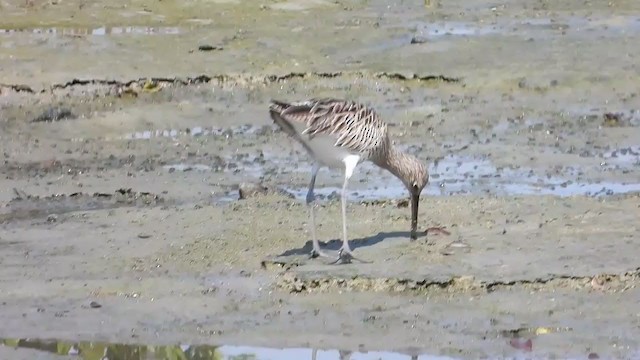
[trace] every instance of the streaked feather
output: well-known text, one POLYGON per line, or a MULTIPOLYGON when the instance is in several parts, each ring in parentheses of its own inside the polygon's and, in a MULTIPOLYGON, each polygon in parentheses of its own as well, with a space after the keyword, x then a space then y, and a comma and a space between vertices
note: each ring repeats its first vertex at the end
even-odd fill
POLYGON ((373 160, 382 156, 387 149, 389 142, 387 132, 387 126, 373 109, 362 104, 352 101, 329 98, 313 99, 291 104, 278 101, 272 101, 270 108, 271 115, 285 132, 302 142, 301 136, 307 136, 311 139, 318 135, 331 135, 335 137, 335 146, 345 148, 350 151, 358 153, 364 157, 373 160), (305 124, 306 128, 300 135, 285 121, 292 121, 305 124), (276 118, 281 117, 285 122, 276 118))

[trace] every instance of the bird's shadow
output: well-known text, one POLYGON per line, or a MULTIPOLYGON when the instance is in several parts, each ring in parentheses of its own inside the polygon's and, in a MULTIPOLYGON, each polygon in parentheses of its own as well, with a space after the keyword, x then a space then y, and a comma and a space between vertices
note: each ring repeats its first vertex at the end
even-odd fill
MULTIPOLYGON (((353 251, 359 248, 372 246, 389 238, 405 238, 408 240, 410 237, 410 231, 395 231, 391 232, 379 232, 377 235, 349 240, 349 245, 353 251)), ((309 255, 313 247, 312 240, 308 240, 302 248, 289 249, 278 255, 275 257, 280 257, 298 255, 309 255)), ((333 239, 326 242, 320 241, 320 247, 324 250, 338 251, 342 245, 343 239, 333 239)), ((418 233, 418 239, 427 235, 423 233, 418 233)))

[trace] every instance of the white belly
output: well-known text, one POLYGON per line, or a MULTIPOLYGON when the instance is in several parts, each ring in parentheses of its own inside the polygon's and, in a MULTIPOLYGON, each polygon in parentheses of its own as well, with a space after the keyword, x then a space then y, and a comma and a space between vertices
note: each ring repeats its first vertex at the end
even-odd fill
MULTIPOLYGON (((345 169, 345 159, 351 159, 347 161, 353 162, 355 156, 359 157, 356 162, 359 162, 360 157, 358 153, 352 152, 344 148, 334 146, 336 141, 335 136, 327 135, 316 135, 310 140, 308 135, 301 135, 302 140, 308 148, 311 153, 310 154, 317 162, 327 167, 345 169)), ((304 128, 300 125, 297 124, 293 126, 301 133, 304 128)))
POLYGON ((305 143, 311 151, 311 156, 318 162, 323 165, 334 168, 345 168, 344 160, 347 158, 356 154, 349 151, 343 148, 335 147, 335 138, 325 135, 315 137, 311 140, 305 140, 305 143))

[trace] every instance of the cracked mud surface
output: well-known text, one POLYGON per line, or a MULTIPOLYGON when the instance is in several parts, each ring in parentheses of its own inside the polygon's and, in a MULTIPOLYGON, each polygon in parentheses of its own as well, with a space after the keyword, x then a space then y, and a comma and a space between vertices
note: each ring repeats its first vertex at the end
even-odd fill
MULTIPOLYGON (((142 2, 89 3, 0 0, 0 98, 0 337, 173 344, 179 342, 355 350, 390 350, 413 354, 425 353, 472 359, 486 357, 585 358, 591 352, 603 358, 632 358, 639 354, 640 300, 640 101, 637 84, 640 29, 639 6, 632 0, 611 5, 570 1, 562 3, 511 1, 501 5, 452 1, 426 8, 423 2, 290 1, 255 4, 248 2, 192 2, 188 5, 142 2), (398 180, 368 164, 362 164, 350 184, 349 235, 355 254, 374 263, 333 266, 306 257, 311 245, 304 199, 311 164, 305 154, 272 125, 266 110, 269 99, 297 100, 313 96, 351 97, 373 105, 388 123, 398 145, 428 162, 432 179, 421 199, 419 228, 445 227, 449 234, 432 233, 410 243, 406 194, 398 180), (509 344, 513 338, 532 339, 532 353, 523 353, 509 344)), ((318 175, 318 236, 330 250, 339 248, 341 225, 339 200, 340 172, 323 170, 318 175)), ((11 350, 12 358, 30 358, 29 353, 11 350)))

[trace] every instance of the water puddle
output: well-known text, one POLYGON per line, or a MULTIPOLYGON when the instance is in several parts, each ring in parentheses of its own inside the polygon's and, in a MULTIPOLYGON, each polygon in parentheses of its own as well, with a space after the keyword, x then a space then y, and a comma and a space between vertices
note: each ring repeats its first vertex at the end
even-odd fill
POLYGON ((185 344, 162 346, 92 342, 68 342, 52 340, 26 339, 5 339, 0 341, 0 345, 17 349, 32 349, 59 355, 76 357, 85 360, 130 360, 134 359, 163 360, 172 360, 176 359, 189 360, 221 360, 225 359, 234 360, 246 359, 259 360, 301 360, 305 359, 322 360, 340 360, 344 359, 355 360, 375 360, 379 359, 398 360, 436 360, 455 359, 450 357, 427 355, 429 354, 412 355, 390 352, 357 352, 333 350, 321 350, 306 348, 287 348, 283 349, 262 347, 236 346, 189 345, 185 344))
MULTIPOLYGON (((546 175, 541 177, 531 169, 523 168, 497 168, 489 160, 468 157, 448 156, 441 160, 436 164, 431 164, 429 170, 431 179, 429 184, 422 193, 434 196, 442 196, 463 194, 478 195, 488 194, 496 196, 515 195, 551 195, 563 197, 581 195, 596 197, 636 192, 640 192, 640 182, 628 183, 611 181, 593 182, 575 180, 574 176, 567 178, 546 175)), ((367 182, 368 187, 364 189, 349 189, 349 195, 350 199, 369 200, 381 198, 400 198, 408 196, 407 191, 401 183, 390 175, 384 173, 384 176, 372 177, 367 182)), ((331 199, 340 197, 341 188, 335 187, 317 187, 314 192, 319 199, 327 198, 331 199)), ((634 153, 634 147, 623 150, 619 150, 617 160, 621 163, 624 159, 636 164, 640 159, 634 153)), ((302 201, 306 196, 307 188, 284 189, 302 201)), ((579 173, 574 169, 567 169, 562 173, 571 174, 579 173)))
POLYGON ((106 36, 129 35, 175 35, 183 32, 182 28, 176 27, 157 26, 155 27, 133 26, 123 26, 119 27, 114 27, 81 28, 65 27, 37 28, 7 29, 0 28, 0 35, 28 34, 37 35, 66 36, 106 36))
MULTIPOLYGON (((479 194, 483 193, 497 195, 543 195, 568 196, 581 195, 594 196, 620 194, 629 192, 640 191, 640 183, 596 182, 588 182, 553 176, 540 176, 530 169, 522 168, 497 168, 487 159, 462 158, 455 156, 450 156, 445 158, 436 165, 431 165, 430 170, 434 182, 441 189, 440 193, 451 194, 479 194)), ((565 172, 569 174, 577 172, 568 168, 565 172)), ((434 189, 430 187, 429 192, 435 194, 434 189)))
MULTIPOLYGON (((431 196, 474 195, 510 196, 519 195, 550 195, 564 197, 580 195, 595 197, 614 195, 640 191, 640 182, 596 181, 581 180, 583 169, 578 167, 553 168, 555 174, 560 172, 561 176, 542 174, 531 169, 522 167, 496 167, 488 158, 466 157, 451 155, 429 165, 430 182, 423 192, 431 196)), ((312 166, 306 157, 295 159, 283 158, 282 154, 258 151, 258 155, 251 153, 242 153, 223 158, 216 164, 192 163, 180 163, 164 165, 164 169, 170 173, 192 171, 205 172, 223 172, 238 175, 250 182, 268 178, 272 175, 294 173, 307 177, 312 166)), ((366 162, 360 165, 360 169, 348 189, 348 195, 351 200, 397 199, 407 197, 407 191, 398 179, 366 162)), ((640 165, 640 146, 633 146, 609 151, 602 155, 600 171, 632 171, 640 165)), ((340 199, 342 177, 340 171, 328 171, 324 169, 314 191, 318 200, 329 200, 340 199), (334 185, 324 186, 319 185, 328 182, 334 185)), ((306 198, 307 188, 305 184, 294 187, 288 186, 275 186, 277 190, 291 195, 302 202, 306 198)), ((216 201, 221 202, 238 200, 237 188, 219 195, 216 201)))
MULTIPOLYGON (((424 192, 432 196, 441 196, 461 194, 520 195, 541 195, 572 196, 576 195, 599 196, 621 194, 640 191, 640 182, 627 183, 612 181, 593 182, 580 179, 580 168, 563 168, 561 172, 564 176, 541 175, 528 168, 496 167, 489 159, 472 157, 448 156, 429 166, 431 180, 424 192)), ((163 165, 164 170, 170 172, 219 172, 240 173, 251 178, 261 178, 276 173, 304 173, 309 171, 310 165, 307 158, 293 159, 283 158, 281 154, 258 151, 257 155, 252 153, 236 154, 228 158, 220 158, 218 162, 208 162, 187 163, 182 162, 163 165)), ((213 127, 195 127, 183 129, 146 130, 127 134, 117 139, 138 140, 147 140, 158 137, 175 139, 186 136, 228 139, 238 136, 260 136, 277 131, 274 125, 255 126, 246 124, 227 128, 213 127)), ((372 176, 367 178, 363 185, 355 184, 349 187, 349 195, 350 199, 370 200, 381 198, 401 198, 406 196, 406 190, 399 181, 386 172, 379 176, 372 176)), ((640 146, 632 146, 624 148, 616 149, 598 155, 602 158, 601 171, 619 170, 631 171, 640 164, 640 146)), ((338 198, 341 191, 337 181, 335 186, 316 187, 315 194, 320 199, 338 198)), ((289 188, 281 189, 300 199, 305 199, 307 187, 289 188)), ((364 163, 361 171, 375 171, 372 165, 364 163)), ((224 195, 225 199, 238 199, 234 191, 224 195)), ((339 178, 339 172, 332 172, 330 176, 335 180, 339 178)), ((538 121, 524 124, 529 127, 535 127, 538 121)))
POLYGON ((607 163, 620 166, 640 166, 640 145, 616 149, 606 152, 603 157, 607 163))
POLYGON ((419 24, 417 26, 417 33, 423 36, 433 37, 448 36, 480 36, 503 32, 505 29, 498 25, 492 26, 479 26, 475 23, 455 22, 435 22, 437 23, 419 24))
POLYGON ((570 33, 579 34, 592 34, 596 32, 602 34, 619 35, 640 33, 640 17, 634 16, 618 16, 606 18, 590 18, 574 16, 570 17, 548 18, 536 18, 513 20, 502 20, 489 24, 470 22, 451 21, 414 24, 416 34, 433 39, 435 38, 456 36, 460 37, 483 36, 495 34, 532 35, 536 33, 544 34, 550 31, 558 31, 565 35, 570 33))

